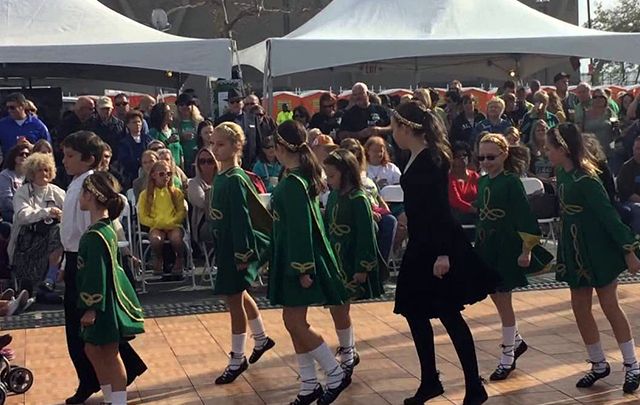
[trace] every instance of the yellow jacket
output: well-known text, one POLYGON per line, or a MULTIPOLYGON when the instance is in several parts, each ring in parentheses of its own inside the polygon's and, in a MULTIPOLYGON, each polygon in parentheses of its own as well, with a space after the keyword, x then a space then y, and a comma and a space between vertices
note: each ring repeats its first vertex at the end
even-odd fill
POLYGON ((166 188, 156 188, 154 194, 154 200, 152 203, 151 211, 149 212, 147 206, 147 189, 140 194, 137 207, 140 223, 152 229, 168 230, 177 228, 183 225, 186 215, 186 210, 184 202, 184 195, 179 189, 175 189, 178 194, 178 205, 177 210, 174 206, 169 190, 166 188))
POLYGON ((293 118, 293 112, 291 111, 286 112, 284 111, 280 111, 277 115, 276 122, 278 125, 286 121, 294 119, 293 118))

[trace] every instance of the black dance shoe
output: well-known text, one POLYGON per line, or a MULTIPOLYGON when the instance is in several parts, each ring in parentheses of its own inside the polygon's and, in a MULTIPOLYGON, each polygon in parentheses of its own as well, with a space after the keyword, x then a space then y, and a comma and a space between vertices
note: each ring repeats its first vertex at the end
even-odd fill
POLYGON ((635 392, 639 388, 640 384, 640 374, 634 373, 630 369, 631 365, 624 364, 627 369, 625 374, 625 378, 623 386, 623 392, 627 394, 631 394, 635 392))
MULTIPOLYGON (((232 369, 231 366, 227 366, 222 374, 215 380, 215 384, 217 385, 230 384, 245 371, 248 369, 248 363, 245 357, 243 357, 243 360, 239 367, 235 369, 232 369)), ((233 357, 233 353, 231 353, 231 357, 233 357)))
POLYGON ((465 396, 462 405, 480 405, 488 400, 488 395, 484 387, 482 379, 479 379, 477 383, 467 387, 465 396))
MULTIPOLYGON (((340 364, 340 365, 346 374, 352 375, 355 368, 355 367, 359 365, 360 361, 360 357, 358 352, 354 349, 354 353, 353 358, 351 364, 341 363, 340 364)), ((340 354, 341 351, 344 350, 341 346, 338 350, 337 354, 340 354)))
POLYGON ((249 358, 249 363, 252 364, 257 362, 262 356, 262 355, 275 346, 275 341, 274 341, 269 337, 267 337, 267 342, 259 349, 254 348, 249 358))
POLYGON ((306 395, 302 395, 298 394, 294 400, 288 405, 309 405, 320 398, 323 395, 324 391, 321 385, 317 384, 312 393, 306 395))
POLYGON ((338 397, 352 382, 350 374, 344 372, 344 376, 342 380, 339 385, 333 388, 329 388, 327 387, 321 397, 317 400, 317 405, 328 405, 334 402, 338 397))
POLYGON ((76 392, 73 396, 66 399, 65 402, 66 405, 77 405, 84 404, 93 394, 97 392, 80 386, 76 391, 76 392))
POLYGON ((506 366, 508 365, 499 364, 494 372, 491 374, 489 379, 492 381, 501 381, 507 379, 511 372, 516 369, 515 364, 515 360, 513 364, 511 367, 506 366))
POLYGON ((604 371, 600 372, 594 371, 593 367, 597 363, 590 362, 592 365, 592 370, 590 371, 584 376, 576 383, 576 387, 581 388, 588 388, 594 385, 597 380, 607 377, 610 373, 611 369, 610 370, 610 365, 606 362, 606 367, 604 371))
POLYGON ((522 340, 519 345, 515 348, 514 353, 514 362, 523 354, 528 350, 528 346, 524 340, 522 340))
POLYGON ((429 400, 439 396, 444 393, 444 389, 439 379, 434 383, 427 387, 421 384, 416 393, 413 397, 408 398, 404 399, 403 405, 422 405, 429 400))

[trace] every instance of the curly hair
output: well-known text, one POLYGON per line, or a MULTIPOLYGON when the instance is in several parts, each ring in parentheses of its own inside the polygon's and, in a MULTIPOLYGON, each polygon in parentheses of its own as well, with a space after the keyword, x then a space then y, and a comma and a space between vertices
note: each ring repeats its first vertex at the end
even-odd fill
POLYGON ((51 175, 51 179, 56 178, 56 167, 53 155, 48 153, 36 152, 27 157, 23 164, 24 173, 26 180, 31 182, 35 179, 35 175, 38 170, 42 168, 48 168, 51 175))

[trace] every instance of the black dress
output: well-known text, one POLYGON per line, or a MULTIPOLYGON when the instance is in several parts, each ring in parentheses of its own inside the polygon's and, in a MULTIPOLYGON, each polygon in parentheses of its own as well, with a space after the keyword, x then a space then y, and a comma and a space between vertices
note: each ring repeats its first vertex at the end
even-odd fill
POLYGON ((406 316, 426 316, 430 318, 439 318, 444 314, 463 310, 465 305, 483 300, 489 293, 493 293, 500 277, 494 271, 489 269, 475 253, 460 224, 454 220, 448 200, 448 184, 449 162, 436 156, 428 148, 419 153, 401 178, 401 184, 404 194, 404 204, 408 222, 408 244, 398 275, 394 312, 406 316), (449 256, 450 270, 441 280, 433 276, 433 266, 438 256, 449 256))

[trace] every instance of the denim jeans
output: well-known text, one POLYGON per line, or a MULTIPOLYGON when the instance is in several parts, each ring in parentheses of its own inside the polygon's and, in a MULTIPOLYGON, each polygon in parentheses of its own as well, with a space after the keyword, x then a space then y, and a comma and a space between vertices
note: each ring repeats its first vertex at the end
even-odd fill
POLYGON ((394 230, 397 224, 397 220, 392 214, 388 214, 382 216, 381 220, 377 223, 378 227, 378 247, 383 258, 387 262, 389 258, 392 246, 393 246, 394 230))

